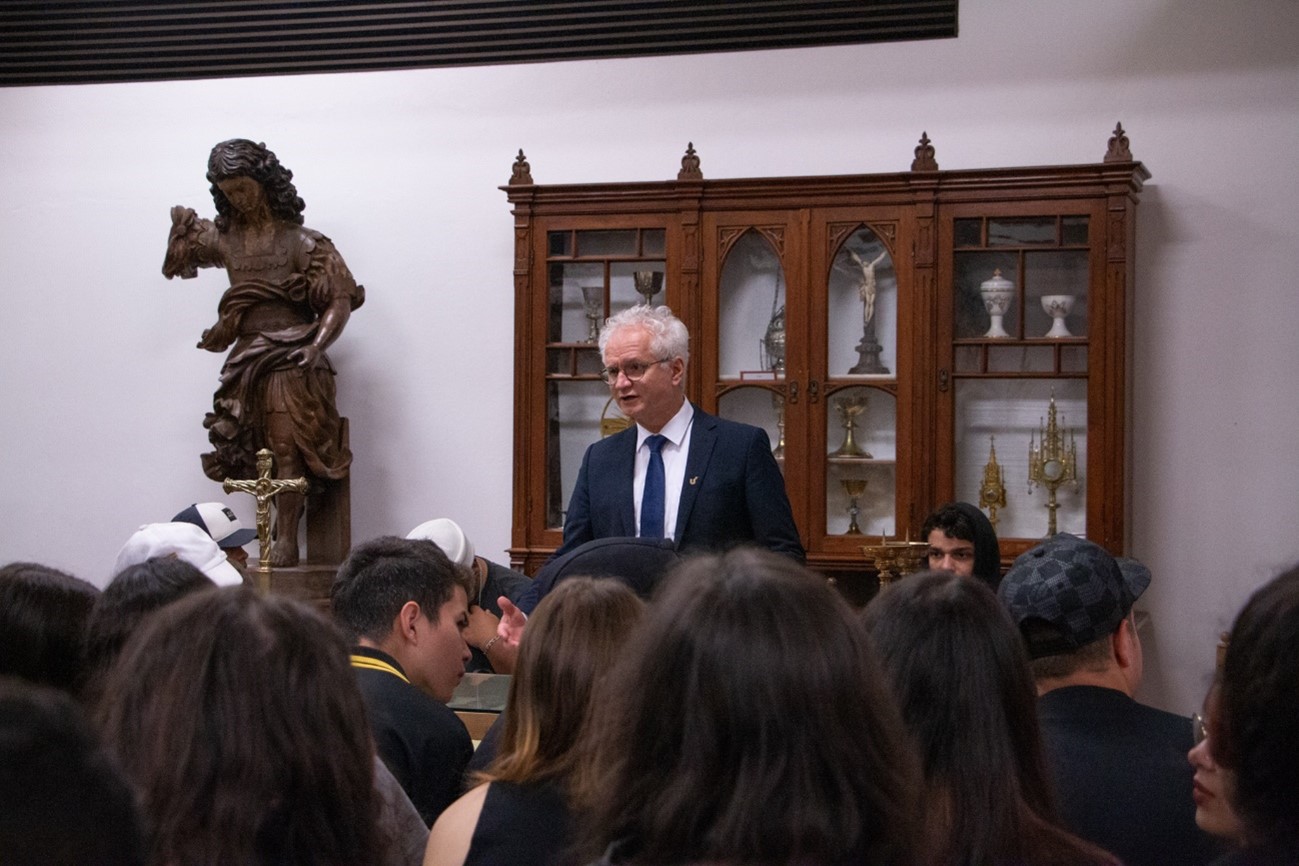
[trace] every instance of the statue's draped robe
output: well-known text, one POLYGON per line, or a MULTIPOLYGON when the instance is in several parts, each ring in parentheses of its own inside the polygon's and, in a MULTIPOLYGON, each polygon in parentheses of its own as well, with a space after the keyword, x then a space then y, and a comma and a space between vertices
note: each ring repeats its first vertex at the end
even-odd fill
POLYGON ((345 296, 353 310, 364 302, 364 287, 358 286, 330 240, 322 234, 291 223, 278 223, 270 251, 248 251, 236 228, 220 233, 210 221, 195 219, 174 227, 165 265, 177 273, 203 266, 225 267, 232 283, 220 300, 216 325, 204 332, 199 347, 217 352, 233 346, 223 367, 211 411, 203 420, 214 450, 201 456, 204 473, 215 481, 256 476, 256 450, 266 446, 267 414, 284 411, 291 417, 294 440, 308 470, 314 478, 337 480, 346 476, 353 455, 341 440, 341 424, 335 403, 335 370, 323 352, 318 366, 308 370, 287 358, 293 351, 311 344, 318 334, 322 314, 336 300, 345 296))

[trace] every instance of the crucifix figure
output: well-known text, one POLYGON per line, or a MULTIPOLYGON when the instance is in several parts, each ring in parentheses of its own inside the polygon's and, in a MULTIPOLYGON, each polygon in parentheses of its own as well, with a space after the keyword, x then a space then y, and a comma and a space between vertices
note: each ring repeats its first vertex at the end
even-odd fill
MULTIPOLYGON (((271 499, 285 491, 303 495, 307 492, 308 482, 306 478, 272 479, 273 455, 271 449, 261 448, 256 455, 258 478, 250 480, 227 479, 222 482, 225 493, 244 492, 254 496, 256 503, 255 519, 259 544, 258 587, 262 593, 269 591, 271 568, 271 499)), ((292 541, 296 546, 296 538, 292 541)))
POLYGON ((863 304, 863 337, 855 349, 859 354, 859 362, 848 371, 850 375, 869 374, 887 374, 890 370, 880 362, 880 354, 883 348, 876 337, 875 315, 876 309, 877 286, 875 268, 887 255, 887 250, 883 251, 873 260, 868 262, 855 252, 848 250, 848 258, 862 272, 857 292, 863 304))

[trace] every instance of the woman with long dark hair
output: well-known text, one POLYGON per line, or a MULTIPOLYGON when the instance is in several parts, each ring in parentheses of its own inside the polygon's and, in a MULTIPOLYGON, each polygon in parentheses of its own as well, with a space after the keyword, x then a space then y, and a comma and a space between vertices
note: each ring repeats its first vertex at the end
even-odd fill
POLYGON ((1244 848, 1225 857, 1221 863, 1247 866, 1293 866, 1299 862, 1299 567, 1290 568, 1254 593, 1235 620, 1228 641, 1215 710, 1209 718, 1208 742, 1213 761, 1233 774, 1235 784, 1228 796, 1241 825, 1244 848))
POLYGON ((588 729, 593 694, 621 652, 645 605, 628 586, 616 580, 575 577, 562 582, 540 602, 530 619, 520 645, 519 658, 511 683, 498 756, 478 780, 484 782, 453 803, 437 820, 429 837, 425 866, 459 866, 463 864, 552 864, 561 862, 570 840, 569 784, 577 765, 577 745, 588 729))
POLYGON ((598 702, 591 749, 582 764, 583 852, 608 864, 747 864, 911 864, 918 816, 915 763, 889 690, 854 612, 824 579, 778 554, 743 548, 687 560, 665 580, 598 702))
POLYGON ((947 572, 925 572, 894 583, 868 604, 863 619, 897 696, 905 725, 915 740, 923 762, 925 801, 930 807, 931 842, 926 861, 947 866, 1038 866, 1042 864, 1101 866, 1118 862, 1113 857, 1057 826, 1039 735, 1035 687, 1022 639, 1006 610, 986 584, 947 572))
POLYGON ((154 613, 132 637, 108 674, 97 717, 107 745, 140 795, 154 864, 282 866, 351 866, 384 861, 376 830, 378 803, 373 784, 373 750, 361 697, 348 663, 348 645, 333 626, 305 605, 275 596, 259 597, 241 587, 194 593, 154 613))

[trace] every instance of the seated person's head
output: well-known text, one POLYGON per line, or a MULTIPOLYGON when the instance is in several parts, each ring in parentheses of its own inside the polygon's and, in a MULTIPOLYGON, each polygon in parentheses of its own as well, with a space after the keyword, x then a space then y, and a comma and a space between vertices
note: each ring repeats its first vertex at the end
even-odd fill
POLYGON ((306 605, 277 596, 260 597, 241 587, 193 593, 151 614, 127 643, 109 675, 96 713, 105 742, 137 789, 151 826, 152 863, 350 864, 378 862, 375 823, 378 805, 373 786, 373 748, 361 695, 349 665, 347 642, 333 625, 306 605))
POLYGON ((99 743, 79 706, 65 692, 12 678, 0 677, 0 861, 9 866, 82 866, 86 864, 145 864, 145 851, 139 815, 130 787, 99 743))
POLYGON ((899 700, 904 724, 921 750, 937 863, 1000 862, 1110 862, 1102 853, 1054 826, 1053 797, 1043 759, 1036 709, 1037 694, 1020 634, 1004 608, 987 585, 941 570, 908 576, 890 585, 867 605, 863 620, 899 700))
POLYGON ((232 509, 220 502, 193 503, 173 517, 171 522, 186 522, 199 527, 211 537, 235 568, 242 570, 247 567, 248 555, 243 546, 257 539, 256 529, 244 527, 232 509))
POLYGON ((340 568, 330 591, 333 615, 355 642, 382 650, 397 660, 411 683, 441 702, 449 701, 464 672, 464 665, 470 656, 463 634, 468 622, 468 596, 471 579, 467 570, 452 564, 443 551, 432 541, 384 536, 356 546, 340 568))
POLYGON ((1235 793, 1233 805, 1244 826, 1246 843, 1277 848, 1299 857, 1299 638, 1299 566, 1278 576, 1255 593, 1237 617, 1231 630, 1223 665, 1218 703, 1219 711, 1210 718, 1209 745, 1216 763, 1235 772, 1235 793))
POLYGON ((1148 586, 1151 578, 1150 571, 1134 559, 1115 558, 1094 542, 1061 532, 1017 557, 997 591, 1023 635, 1038 683, 1047 689, 1077 678, 1112 680, 1107 684, 1131 694, 1140 683, 1143 671, 1141 645, 1132 614, 1134 604, 1148 586))
POLYGON ((215 589, 215 584, 189 562, 168 556, 155 558, 128 567, 114 577, 95 600, 86 629, 86 648, 87 662, 93 676, 102 676, 117 657, 126 641, 148 614, 192 592, 215 589))
POLYGON ((951 799, 949 815, 981 814, 988 789, 1012 799, 1021 798, 1041 808, 1048 800, 1043 776, 1036 713, 1036 692, 1020 635, 994 594, 980 582, 966 580, 948 571, 922 572, 896 581, 869 602, 862 616, 899 701, 904 723, 921 748, 926 784, 931 793, 941 792, 951 799))
POLYGON ((218 586, 238 586, 244 583, 243 575, 231 562, 226 552, 222 550, 205 529, 191 523, 183 521, 143 525, 130 536, 119 552, 114 567, 114 575, 128 567, 155 558, 169 556, 188 562, 196 567, 218 586))
POLYGON ((608 673, 627 644, 628 636, 642 615, 644 604, 629 587, 617 581, 574 576, 555 587, 538 605, 521 640, 519 658, 510 688, 500 753, 486 775, 490 778, 522 783, 567 776, 576 766, 575 747, 586 725, 597 685, 608 673))
POLYGON ((91 584, 56 569, 35 563, 15 562, 0 568, 0 675, 9 675, 79 694, 86 675, 84 642, 86 624, 99 590, 91 584))
POLYGON ((921 540, 928 544, 928 568, 934 570, 947 570, 962 576, 977 577, 987 583, 995 590, 1000 579, 1000 557, 998 541, 991 523, 981 510, 969 503, 953 502, 944 505, 928 516, 921 529, 921 540))
POLYGON ((1235 771, 1218 764, 1213 756, 1212 741, 1207 734, 1221 714, 1220 681, 1215 679, 1204 700, 1202 713, 1193 718, 1193 746, 1188 753, 1188 760, 1194 770, 1193 785, 1196 808, 1195 817, 1196 824, 1207 833, 1239 845, 1244 842, 1243 827, 1233 805, 1236 798, 1235 771))
POLYGON ((598 698, 591 755, 583 759, 594 775, 578 787, 587 823, 584 846, 596 855, 615 842, 631 863, 739 862, 768 863, 907 862, 914 826, 915 764, 892 698, 856 616, 825 579, 774 553, 738 548, 722 556, 690 557, 666 579, 598 698))

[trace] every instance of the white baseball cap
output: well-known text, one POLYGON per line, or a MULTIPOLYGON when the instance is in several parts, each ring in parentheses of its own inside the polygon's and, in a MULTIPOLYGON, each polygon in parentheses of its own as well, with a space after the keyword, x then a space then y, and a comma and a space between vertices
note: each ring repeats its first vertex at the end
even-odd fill
POLYGON ((184 522, 193 524, 206 531, 221 548, 242 547, 257 538, 255 530, 244 527, 233 511, 222 502, 206 502, 192 504, 172 518, 172 522, 184 522))
POLYGON ((219 586, 234 586, 243 584, 243 576, 229 561, 225 553, 204 530, 193 524, 184 522, 144 524, 129 538, 117 556, 114 574, 120 573, 124 569, 156 557, 174 556, 193 565, 219 586))
POLYGON ((451 561, 463 567, 472 567, 475 557, 474 546, 457 523, 447 518, 438 518, 421 523, 407 534, 406 539, 427 539, 437 544, 451 561))

